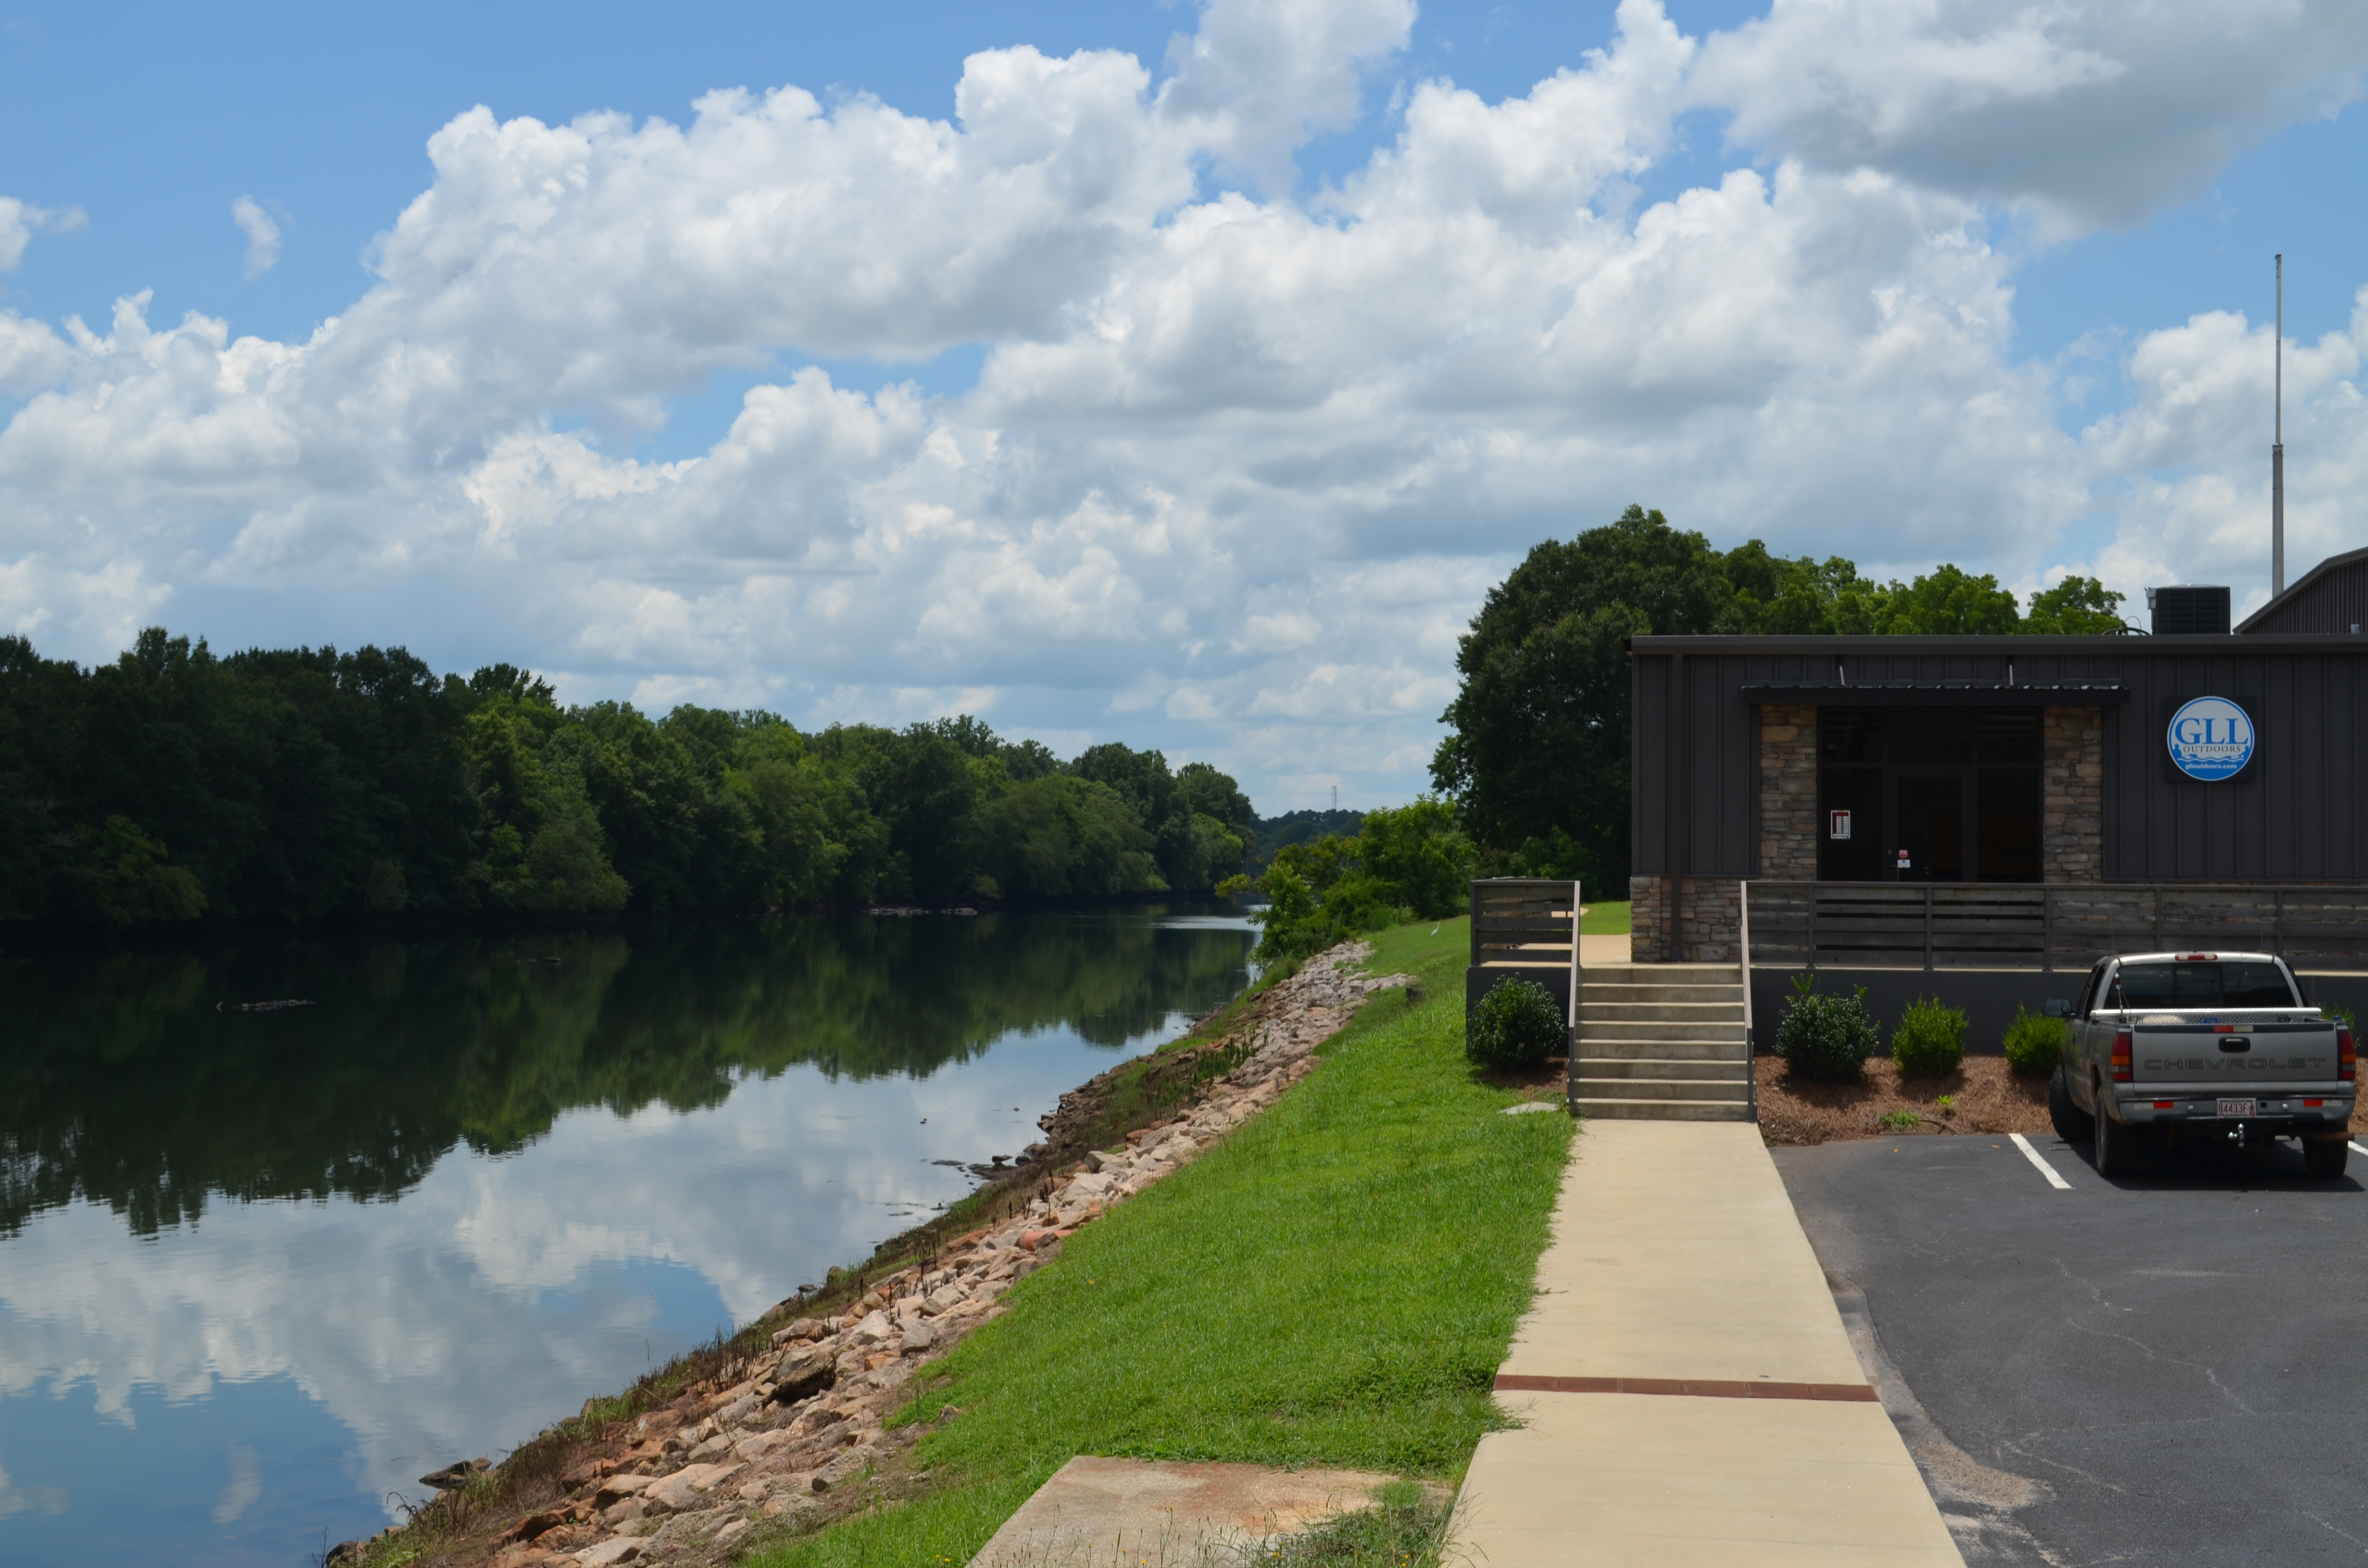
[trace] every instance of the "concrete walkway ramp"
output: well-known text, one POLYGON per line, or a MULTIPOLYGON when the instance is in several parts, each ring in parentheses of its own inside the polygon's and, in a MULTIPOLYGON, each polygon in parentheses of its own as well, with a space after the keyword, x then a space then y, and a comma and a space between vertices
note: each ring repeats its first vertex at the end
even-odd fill
POLYGON ((1736 1122, 1591 1121, 1575 1145, 1537 1280, 1541 1294, 1521 1326, 1497 1383, 1499 1403, 1526 1426, 1483 1437, 1459 1498, 1456 1548, 1485 1568, 1543 1568, 1546 1564, 1962 1568, 1962 1560, 1911 1457, 1861 1370, 1824 1277, 1755 1126, 1736 1122))

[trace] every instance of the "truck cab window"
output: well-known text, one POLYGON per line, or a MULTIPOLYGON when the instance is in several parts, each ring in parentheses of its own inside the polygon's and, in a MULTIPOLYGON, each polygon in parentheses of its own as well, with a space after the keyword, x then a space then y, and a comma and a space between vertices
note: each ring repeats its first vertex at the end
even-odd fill
POLYGON ((2294 994, 2283 971, 2272 962, 2229 960, 2123 964, 2115 979, 2118 1006, 2139 1009, 2159 1007, 2171 1010, 2200 1007, 2276 1008, 2295 1006, 2294 994))
POLYGON ((2086 1019, 2095 1007, 2100 985, 2107 965, 2104 961, 2093 966, 2073 1011, 2073 1017, 2086 1019))
POLYGON ((2115 1006, 2123 1008, 2170 1007, 2178 994, 2178 971, 2192 966, 2175 966, 2169 963, 2124 964, 2119 968, 2114 979, 2115 1006))
POLYGON ((2230 961, 2219 966, 2222 970, 2222 1005, 2234 1008, 2283 1008, 2296 1006, 2296 998, 2283 971, 2276 964, 2252 961, 2230 961))

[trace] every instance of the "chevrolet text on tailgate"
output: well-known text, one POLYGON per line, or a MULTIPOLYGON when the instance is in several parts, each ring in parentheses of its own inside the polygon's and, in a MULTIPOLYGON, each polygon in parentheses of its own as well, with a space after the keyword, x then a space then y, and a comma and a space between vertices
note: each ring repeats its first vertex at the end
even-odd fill
POLYGON ((2165 952, 2111 957, 2096 964, 2072 1009, 2070 1042, 2051 1086, 2050 1108, 2057 1131, 2070 1142, 2093 1137, 2096 1169, 2110 1176, 2129 1171, 2142 1141, 2160 1146, 2205 1140, 2299 1139, 2309 1176, 2331 1177, 2344 1173, 2356 1087, 2355 1046, 2350 1029, 2303 1003, 2294 974, 2282 959, 2264 953, 2165 952))

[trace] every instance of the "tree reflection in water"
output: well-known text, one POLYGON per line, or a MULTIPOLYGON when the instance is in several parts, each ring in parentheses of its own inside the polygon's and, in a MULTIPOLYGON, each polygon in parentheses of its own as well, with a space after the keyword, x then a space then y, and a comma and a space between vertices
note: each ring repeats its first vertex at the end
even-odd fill
POLYGON ((459 1142, 495 1155, 525 1147, 568 1108, 598 1103, 623 1114, 656 1102, 685 1110, 721 1103, 738 1076, 811 1063, 831 1076, 928 1075, 1012 1031, 1066 1025, 1092 1043, 1114 1046, 1155 1029, 1167 1016, 1212 1007, 1237 990, 1252 934, 1224 927, 1169 928, 1138 910, 951 916, 780 916, 575 934, 384 942, 294 940, 176 951, 117 951, 84 959, 0 956, 0 993, 12 1000, 0 1047, 0 1236, 14 1235, 31 1214, 79 1197, 108 1204, 141 1235, 198 1220, 211 1193, 235 1198, 398 1198, 459 1142), (217 1011, 217 1004, 304 996, 315 1006, 265 1014, 217 1011))

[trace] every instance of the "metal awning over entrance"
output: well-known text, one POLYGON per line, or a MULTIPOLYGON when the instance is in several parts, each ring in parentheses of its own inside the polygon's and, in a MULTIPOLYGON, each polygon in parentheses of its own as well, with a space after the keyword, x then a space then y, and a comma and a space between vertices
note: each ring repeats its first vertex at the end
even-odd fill
POLYGON ((2115 684, 2058 683, 2012 685, 1997 682, 1896 682, 1741 683, 1740 690, 1745 701, 1763 705, 1884 707, 2008 706, 2096 706, 2126 704, 2131 699, 2128 687, 2115 684))

